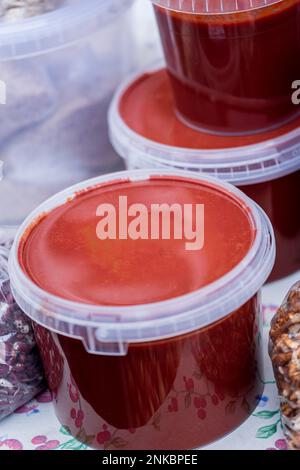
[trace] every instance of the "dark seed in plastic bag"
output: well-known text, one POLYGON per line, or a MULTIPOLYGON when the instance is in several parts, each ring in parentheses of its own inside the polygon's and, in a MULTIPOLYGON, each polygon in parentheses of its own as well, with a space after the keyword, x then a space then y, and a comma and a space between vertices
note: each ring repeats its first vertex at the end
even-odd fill
POLYGON ((7 241, 4 243, 0 242, 0 420, 7 416, 32 399, 45 388, 44 378, 40 359, 35 341, 30 319, 21 310, 14 300, 12 295, 8 276, 7 263, 9 251, 7 241))

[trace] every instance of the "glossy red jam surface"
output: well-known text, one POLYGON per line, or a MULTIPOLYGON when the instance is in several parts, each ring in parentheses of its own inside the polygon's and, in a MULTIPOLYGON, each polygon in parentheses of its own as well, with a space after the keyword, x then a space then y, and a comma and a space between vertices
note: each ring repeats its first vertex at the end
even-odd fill
MULTIPOLYGON (((174 111, 174 102, 170 84, 165 69, 154 73, 143 75, 129 86, 121 98, 119 108, 120 114, 125 123, 134 131, 149 140, 170 146, 205 150, 240 147, 266 141, 280 136, 300 126, 300 119, 275 130, 260 134, 244 136, 220 136, 196 131, 184 125, 177 117, 174 111)), ((275 231, 277 247, 277 258, 274 270, 270 279, 273 280, 282 278, 300 269, 300 218, 294 215, 298 213, 298 208, 300 180, 300 170, 290 175, 267 182, 246 186, 240 188, 263 208, 271 220, 275 231)))
MULTIPOLYGON (((34 224, 25 236, 20 248, 20 261, 27 274, 44 290, 68 299, 83 302, 112 305, 142 304, 150 300, 162 300, 192 291, 211 282, 230 270, 245 257, 253 243, 255 232, 248 209, 234 196, 209 184, 198 184, 188 179, 162 177, 140 182, 125 181, 100 186, 81 193, 73 200, 54 210, 34 224), (96 239, 96 206, 104 201, 116 203, 116 196, 125 193, 131 201, 147 204, 155 202, 206 203, 206 243, 202 252, 185 252, 179 242, 162 241, 134 243, 128 240, 105 242, 96 239)), ((204 445, 226 434, 242 423, 253 412, 263 388, 259 373, 260 351, 258 341, 260 304, 259 297, 254 296, 245 305, 221 320, 195 332, 156 341, 129 344, 127 356, 107 356, 88 353, 80 340, 56 334, 35 324, 35 331, 50 388, 53 393, 56 412, 61 423, 80 441, 99 449, 189 449, 204 445)))
MULTIPOLYGON (((218 279, 231 270, 242 261, 251 247, 255 236, 248 210, 238 198, 209 184, 200 185, 192 180, 160 177, 138 182, 122 182, 107 185, 81 193, 73 200, 55 209, 35 226, 22 246, 22 263, 25 270, 34 282, 44 290, 69 300, 98 305, 130 305, 150 303, 170 299, 196 290, 218 279), (133 240, 129 238, 125 240, 99 240, 95 232, 100 219, 96 215, 97 207, 102 204, 112 204, 116 209, 119 205, 119 196, 128 196, 128 206, 136 203, 145 204, 149 212, 152 204, 205 204, 205 242, 204 249, 199 251, 186 251, 186 240, 133 240)), ((171 224, 173 234, 174 217, 171 224)))
MULTIPOLYGON (((247 11, 223 14, 196 14, 178 12, 158 6, 154 7, 167 62, 177 109, 181 118, 191 125, 216 132, 227 133, 246 133, 250 131, 259 131, 279 125, 293 117, 299 110, 292 103, 292 84, 300 75, 300 61, 294 59, 300 56, 300 0, 285 0, 275 4, 247 11)), ((217 12, 220 4, 220 0, 208 0, 209 10, 217 12)))

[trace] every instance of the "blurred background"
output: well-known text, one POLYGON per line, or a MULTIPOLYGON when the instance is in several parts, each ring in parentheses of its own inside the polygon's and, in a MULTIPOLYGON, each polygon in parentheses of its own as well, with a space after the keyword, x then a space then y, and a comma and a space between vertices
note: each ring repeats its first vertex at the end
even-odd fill
POLYGON ((59 2, 58 8, 40 15, 23 18, 23 10, 15 8, 4 10, 5 2, 0 3, 0 80, 6 84, 6 104, 0 106, 0 158, 3 162, 3 179, 0 185, 0 226, 18 226, 28 214, 44 200, 68 186, 97 175, 123 169, 123 161, 113 150, 108 138, 107 111, 115 89, 124 78, 161 57, 158 34, 151 3, 147 0, 90 0, 86 2, 79 0, 54 0, 59 2))

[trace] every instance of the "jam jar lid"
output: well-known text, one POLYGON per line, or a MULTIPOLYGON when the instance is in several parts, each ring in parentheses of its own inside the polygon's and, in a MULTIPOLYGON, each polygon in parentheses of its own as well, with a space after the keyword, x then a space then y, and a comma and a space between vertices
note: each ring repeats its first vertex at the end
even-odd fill
POLYGON ((164 8, 185 13, 206 14, 223 14, 245 12, 261 8, 275 4, 283 3, 283 0, 150 0, 155 4, 164 8))
POLYGON ((108 23, 114 19, 132 4, 134 0, 89 0, 88 2, 83 0, 73 0, 73 1, 56 9, 56 10, 32 17, 13 22, 1 22, 0 33, 0 61, 18 59, 55 50, 84 38, 96 32, 101 28, 106 27, 108 23))
POLYGON ((272 270, 275 260, 275 246, 273 229, 269 220, 262 210, 238 189, 231 185, 214 178, 187 172, 163 170, 143 170, 127 171, 99 177, 78 184, 54 196, 39 207, 27 218, 19 229, 14 241, 9 260, 9 270, 13 294, 20 306, 31 319, 46 328, 63 335, 81 339, 89 352, 102 355, 126 355, 130 343, 141 343, 179 336, 205 327, 225 317, 239 308, 257 294, 272 270), (152 178, 169 178, 169 177, 187 180, 231 197, 246 213, 249 218, 252 236, 252 243, 245 256, 235 267, 215 281, 191 293, 164 301, 132 306, 102 306, 70 301, 52 294, 39 287, 24 270, 20 261, 20 250, 25 237, 41 218, 55 209, 88 189, 124 180, 135 182, 148 182, 152 178))
POLYGON ((118 89, 111 104, 109 112, 109 131, 112 144, 119 155, 129 164, 129 168, 174 168, 208 174, 219 178, 236 185, 247 185, 269 181, 282 177, 300 169, 300 118, 279 128, 260 134, 224 137, 194 130, 184 124, 177 118, 169 79, 163 64, 157 64, 127 79, 118 89), (146 127, 151 128, 150 135, 146 127), (132 118, 128 117, 128 109, 132 118))

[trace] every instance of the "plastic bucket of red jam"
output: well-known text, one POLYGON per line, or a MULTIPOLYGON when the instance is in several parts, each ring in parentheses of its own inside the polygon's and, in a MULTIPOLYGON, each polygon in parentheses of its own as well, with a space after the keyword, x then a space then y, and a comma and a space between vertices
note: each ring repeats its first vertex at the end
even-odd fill
MULTIPOLYGON (((259 326, 261 310, 260 289, 271 272, 275 257, 274 239, 271 225, 265 214, 244 194, 232 186, 213 178, 172 170, 139 170, 109 175, 84 182, 61 193, 44 203, 30 215, 18 231, 10 258, 10 273, 13 292, 19 304, 32 320, 50 388, 54 396, 54 407, 61 424, 80 441, 100 449, 190 449, 210 443, 235 429, 252 413, 263 390, 259 326), (127 196, 128 208, 137 203, 152 211, 152 204, 204 204, 204 244, 202 249, 187 251, 184 239, 156 237, 139 239, 118 237, 100 240, 96 235, 98 207, 107 204, 118 206, 121 197, 127 196)), ((175 218, 169 223, 174 229, 175 218)))
POLYGON ((240 188, 266 212, 274 227, 277 245, 277 259, 270 280, 280 279, 295 272, 300 269, 300 219, 297 214, 299 210, 300 164, 300 119, 274 130, 260 134, 241 136, 223 136, 196 131, 183 124, 175 113, 174 100, 168 75, 164 68, 158 66, 130 78, 119 89, 111 105, 109 119, 111 141, 116 150, 125 160, 128 169, 155 168, 174 168, 214 176, 231 183, 240 188))
POLYGON ((159 29, 175 100, 177 115, 185 123, 198 129, 221 134, 243 134, 251 132, 259 132, 279 126, 297 115, 299 110, 292 104, 292 84, 300 75, 300 34, 300 0, 152 0, 159 29))

